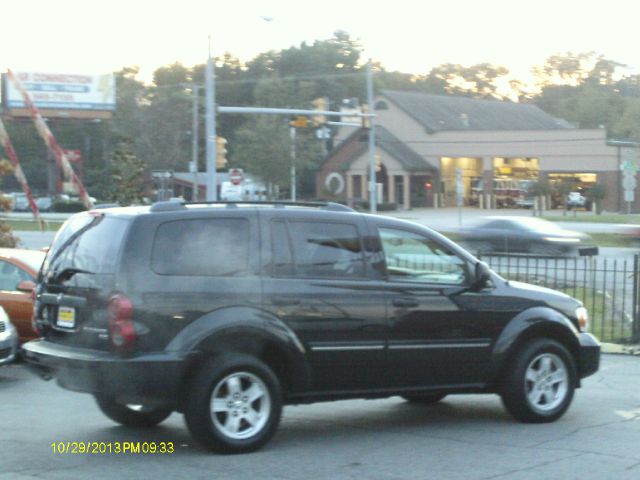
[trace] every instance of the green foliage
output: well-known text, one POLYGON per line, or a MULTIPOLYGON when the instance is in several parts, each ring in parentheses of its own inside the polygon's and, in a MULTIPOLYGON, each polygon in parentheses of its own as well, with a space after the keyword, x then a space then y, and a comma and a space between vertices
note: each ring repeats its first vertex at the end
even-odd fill
MULTIPOLYGON (((288 120, 281 117, 262 116, 251 119, 239 131, 236 136, 238 145, 231 159, 231 166, 240 167, 262 179, 268 184, 278 185, 290 189, 291 143, 288 120)), ((296 169, 298 180, 311 172, 313 168, 317 168, 320 155, 318 142, 313 135, 313 130, 297 129, 296 134, 296 169)))
POLYGON ((602 184, 597 183, 592 186, 586 194, 586 198, 594 202, 596 207, 596 212, 598 215, 602 213, 602 200, 606 198, 608 194, 606 187, 602 184))
MULTIPOLYGON (((20 242, 19 238, 15 237, 12 232, 11 226, 3 219, 0 219, 0 247, 7 247, 12 248, 17 246, 20 242)), ((0 159, 0 177, 11 174, 14 170, 12 165, 7 159, 0 159)), ((5 197, 0 197, 0 211, 5 212, 11 209, 12 203, 10 199, 5 197)))
POLYGON ((121 142, 113 153, 112 160, 112 177, 114 185, 114 189, 112 195, 112 200, 123 206, 142 202, 144 195, 145 186, 143 176, 145 169, 145 163, 134 155, 130 150, 127 142, 121 142))
POLYGON ((57 200, 53 202, 52 209, 54 212, 65 213, 74 213, 84 211, 87 209, 81 201, 71 201, 57 200))
POLYGON ((528 189, 529 194, 536 196, 545 196, 551 194, 553 190, 550 184, 546 181, 536 181, 531 184, 528 189))

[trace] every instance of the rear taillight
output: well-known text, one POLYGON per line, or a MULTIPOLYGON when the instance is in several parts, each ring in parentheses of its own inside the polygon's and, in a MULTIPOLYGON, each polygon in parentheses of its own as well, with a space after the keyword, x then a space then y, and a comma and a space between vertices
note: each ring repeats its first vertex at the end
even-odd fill
POLYGON ((131 351, 135 346, 137 336, 134 322, 132 319, 133 305, 130 299, 124 295, 120 294, 115 294, 110 297, 108 303, 109 332, 112 345, 118 350, 123 351, 131 351))
POLYGON ((38 307, 36 303, 37 296, 36 291, 36 287, 31 291, 32 309, 32 316, 31 323, 33 331, 39 336, 43 335, 39 323, 37 319, 37 311, 38 307))

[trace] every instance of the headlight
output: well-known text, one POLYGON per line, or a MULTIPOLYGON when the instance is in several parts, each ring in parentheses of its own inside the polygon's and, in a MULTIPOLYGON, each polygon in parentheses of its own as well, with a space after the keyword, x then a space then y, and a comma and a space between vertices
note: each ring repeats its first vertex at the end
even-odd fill
POLYGON ((585 307, 580 307, 576 309, 575 314, 581 331, 585 332, 589 330, 589 323, 588 312, 585 307))

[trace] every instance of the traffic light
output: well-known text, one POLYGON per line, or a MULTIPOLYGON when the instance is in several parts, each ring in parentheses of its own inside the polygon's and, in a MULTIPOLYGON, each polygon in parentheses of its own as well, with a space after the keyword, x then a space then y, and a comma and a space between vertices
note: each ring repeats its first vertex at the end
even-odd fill
POLYGON ((305 128, 313 126, 313 124, 309 118, 307 116, 303 115, 297 115, 292 117, 291 116, 289 124, 291 127, 300 128, 305 128))
MULTIPOLYGON (((325 97, 320 97, 315 99, 311 102, 315 110, 322 111, 327 111, 328 107, 328 99, 325 97)), ((324 125, 327 121, 326 115, 314 115, 312 118, 315 126, 319 126, 324 125)))
POLYGON ((218 136, 216 138, 216 169, 223 169, 227 167, 228 161, 226 157, 227 152, 226 147, 227 141, 224 137, 218 136))
POLYGON ((376 154, 374 158, 375 158, 375 172, 377 173, 381 171, 382 170, 382 166, 381 157, 379 154, 376 154))
MULTIPOLYGON (((362 127, 368 129, 372 128, 371 127, 371 121, 370 117, 366 116, 363 116, 362 118, 361 116, 362 122, 362 127)), ((368 104, 363 104, 361 107, 361 114, 365 115, 369 113, 369 108, 368 104)))

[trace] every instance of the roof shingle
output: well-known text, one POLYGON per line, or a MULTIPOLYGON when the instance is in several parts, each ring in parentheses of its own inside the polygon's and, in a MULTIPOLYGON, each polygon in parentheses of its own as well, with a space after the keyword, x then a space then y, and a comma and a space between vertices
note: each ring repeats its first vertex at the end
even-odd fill
POLYGON ((429 133, 444 131, 501 130, 550 130, 572 128, 568 122, 553 117, 534 105, 494 100, 481 100, 463 97, 435 95, 412 92, 406 92, 387 90, 382 90, 382 95, 391 101, 424 126, 429 133))

